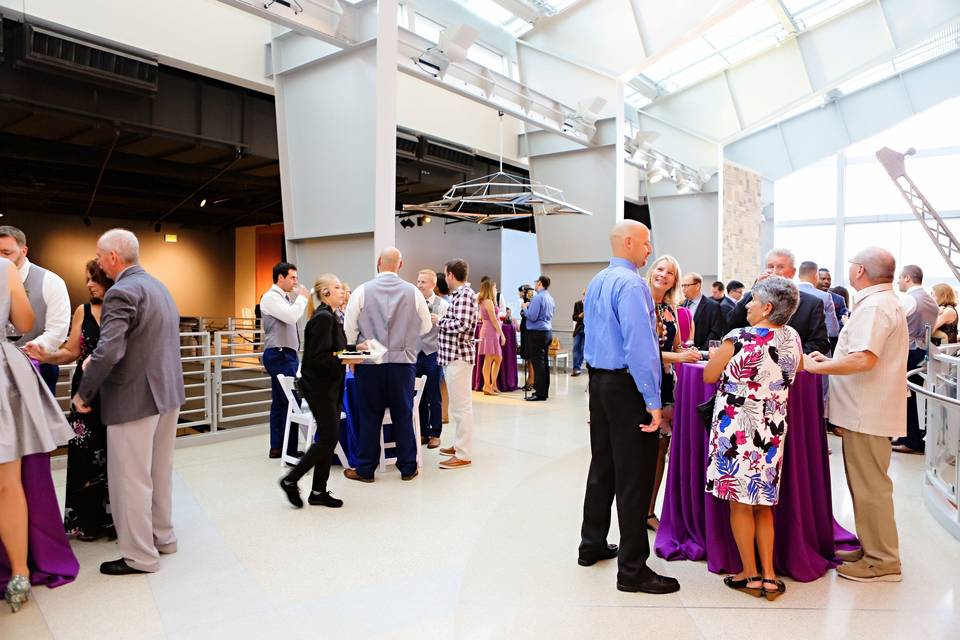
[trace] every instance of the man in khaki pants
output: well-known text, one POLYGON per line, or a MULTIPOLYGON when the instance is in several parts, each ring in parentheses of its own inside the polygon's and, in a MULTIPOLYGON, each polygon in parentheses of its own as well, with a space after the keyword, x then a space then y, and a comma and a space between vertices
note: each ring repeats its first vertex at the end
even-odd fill
POLYGON ((907 359, 908 337, 906 319, 892 285, 895 272, 895 258, 885 249, 870 247, 860 252, 850 261, 849 280, 857 292, 852 314, 840 333, 833 359, 816 352, 804 356, 804 368, 813 373, 830 375, 830 417, 843 441, 843 459, 854 510, 856 529, 863 550, 837 553, 846 563, 836 570, 841 577, 862 582, 898 582, 902 578, 893 501, 893 485, 888 473, 891 456, 890 438, 905 435, 907 389, 904 374, 907 359))
POLYGON ((79 412, 87 413, 96 394, 101 393, 101 416, 107 427, 109 494, 122 558, 101 564, 101 574, 123 575, 158 571, 160 553, 174 553, 178 548, 172 522, 172 463, 178 413, 185 397, 179 342, 179 313, 166 287, 139 266, 139 242, 134 234, 124 229, 113 229, 102 235, 97 244, 97 259, 102 269, 115 283, 107 292, 103 304, 100 339, 97 347, 83 364, 82 380, 73 403, 79 412))

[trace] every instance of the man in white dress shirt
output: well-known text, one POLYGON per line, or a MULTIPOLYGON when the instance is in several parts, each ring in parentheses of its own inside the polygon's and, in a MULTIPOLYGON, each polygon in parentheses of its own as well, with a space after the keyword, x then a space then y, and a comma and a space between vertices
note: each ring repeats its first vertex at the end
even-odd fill
POLYGON ((419 409, 421 433, 421 445, 425 444, 431 449, 439 447, 442 428, 442 408, 441 383, 442 369, 438 363, 438 339, 439 329, 437 323, 446 313, 449 303, 434 292, 437 282, 436 272, 431 269, 422 269, 418 274, 416 285, 424 297, 428 307, 433 325, 429 332, 421 336, 419 341, 416 368, 416 377, 426 376, 427 378, 419 409))
MULTIPOLYGON (((280 458, 284 434, 284 428, 288 404, 285 394, 277 379, 278 374, 295 378, 299 365, 298 352, 300 345, 297 323, 303 315, 307 305, 309 292, 305 287, 299 284, 296 266, 286 262, 281 262, 273 267, 274 284, 260 299, 261 320, 264 333, 263 364, 271 378, 272 390, 272 400, 270 414, 270 458, 280 458), (295 294, 295 299, 291 301, 291 294, 295 294)), ((296 455, 297 440, 290 438, 287 454, 296 455)))
MULTIPOLYGON (((20 348, 29 343, 35 344, 48 352, 56 352, 67 338, 71 314, 69 297, 65 283, 57 274, 33 264, 27 259, 28 249, 25 235, 20 229, 10 226, 0 226, 0 255, 12 261, 18 269, 32 308, 35 314, 35 321, 32 329, 24 334, 14 343, 20 348)), ((59 375, 58 365, 40 364, 40 375, 55 396, 56 386, 59 375)))

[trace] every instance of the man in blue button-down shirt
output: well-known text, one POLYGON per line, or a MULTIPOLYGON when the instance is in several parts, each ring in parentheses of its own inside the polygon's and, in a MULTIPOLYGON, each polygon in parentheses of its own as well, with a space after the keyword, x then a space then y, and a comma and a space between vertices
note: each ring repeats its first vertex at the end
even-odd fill
POLYGON ((578 564, 589 566, 600 560, 618 557, 617 587, 620 591, 665 594, 680 590, 676 579, 658 575, 645 565, 650 551, 645 519, 652 493, 658 453, 658 429, 661 416, 660 388, 662 368, 653 301, 647 284, 636 270, 646 262, 652 250, 649 229, 638 221, 625 220, 614 226, 610 237, 613 256, 609 266, 595 276, 588 287, 584 305, 585 355, 589 370, 591 452, 592 458, 587 480, 578 564), (621 546, 607 544, 612 504, 616 497, 621 546))
POLYGON ((547 275, 541 275, 536 281, 535 286, 537 293, 525 309, 526 326, 529 349, 528 353, 534 369, 534 394, 526 398, 529 401, 542 401, 548 399, 550 381, 548 357, 548 351, 552 338, 552 320, 556 307, 555 302, 548 290, 551 281, 547 275))

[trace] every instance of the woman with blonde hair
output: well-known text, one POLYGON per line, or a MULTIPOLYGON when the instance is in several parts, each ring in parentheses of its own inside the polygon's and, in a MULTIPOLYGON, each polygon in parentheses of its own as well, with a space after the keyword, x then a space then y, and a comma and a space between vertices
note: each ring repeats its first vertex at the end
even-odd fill
POLYGON ((647 529, 656 530, 659 526, 659 521, 655 513, 655 506, 663 476, 667 453, 669 449, 674 400, 674 375, 673 364, 683 362, 696 362, 700 360, 699 352, 695 350, 682 350, 681 345, 681 338, 678 325, 677 304, 679 300, 679 286, 682 276, 678 261, 672 255, 664 255, 657 258, 651 265, 647 273, 647 280, 655 306, 663 370, 661 386, 662 414, 656 472, 647 518, 647 529))
POLYGON ((949 285, 942 282, 933 286, 934 296, 939 307, 939 311, 932 338, 936 345, 957 343, 958 339, 958 321, 959 317, 957 309, 957 296, 955 290, 949 285))
MULTIPOLYGON (((310 301, 312 307, 314 295, 320 302, 306 325, 304 332, 304 347, 301 368, 300 387, 317 424, 316 438, 294 469, 280 481, 280 486, 293 506, 300 509, 303 505, 297 483, 310 469, 314 469, 311 494, 308 499, 309 504, 337 508, 343 506, 343 501, 333 496, 327 489, 330 467, 339 435, 339 426, 345 376, 345 365, 359 363, 360 359, 340 359, 337 354, 347 348, 347 340, 336 310, 344 303, 344 287, 336 275, 327 273, 317 278, 310 301)), ((357 345, 358 350, 364 345, 357 345)))
POLYGON ((496 304, 497 296, 497 288, 492 280, 488 279, 481 283, 478 299, 480 307, 481 329, 480 327, 478 354, 484 356, 482 368, 483 378, 483 394, 488 395, 498 395, 497 380, 502 360, 502 347, 506 341, 496 304))

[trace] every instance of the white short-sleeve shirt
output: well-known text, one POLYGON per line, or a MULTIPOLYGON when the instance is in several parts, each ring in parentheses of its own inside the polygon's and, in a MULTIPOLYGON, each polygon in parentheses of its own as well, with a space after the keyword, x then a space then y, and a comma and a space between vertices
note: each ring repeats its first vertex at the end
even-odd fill
POLYGON ((877 356, 877 365, 869 371, 848 375, 833 375, 829 376, 830 394, 830 422, 844 429, 876 436, 897 437, 905 435, 907 388, 905 379, 907 358, 907 327, 905 315, 891 284, 882 284, 863 289, 856 294, 854 310, 840 333, 834 359, 840 359, 851 353, 868 351, 877 356))

